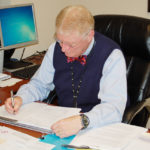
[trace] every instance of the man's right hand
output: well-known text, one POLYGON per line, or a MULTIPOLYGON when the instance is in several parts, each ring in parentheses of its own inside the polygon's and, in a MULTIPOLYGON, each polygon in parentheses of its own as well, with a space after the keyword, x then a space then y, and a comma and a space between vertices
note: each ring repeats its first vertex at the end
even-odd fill
POLYGON ((5 104, 5 108, 8 112, 12 114, 16 114, 19 110, 20 106, 21 108, 22 102, 22 98, 18 96, 17 96, 15 97, 14 98, 14 107, 13 107, 11 98, 6 99, 5 104))

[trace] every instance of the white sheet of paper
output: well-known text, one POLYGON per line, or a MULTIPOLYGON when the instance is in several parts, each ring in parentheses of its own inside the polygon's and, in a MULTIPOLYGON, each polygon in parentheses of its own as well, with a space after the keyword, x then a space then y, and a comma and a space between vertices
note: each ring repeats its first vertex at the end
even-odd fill
POLYGON ((11 78, 11 76, 7 74, 3 73, 0 73, 0 81, 1 81, 11 78))
POLYGON ((41 142, 39 142, 39 139, 33 137, 23 133, 16 131, 12 129, 10 129, 6 127, 0 127, 0 149, 5 150, 11 150, 9 149, 16 150, 51 150, 54 146, 55 145, 48 144, 41 142))
POLYGON ((146 132, 147 129, 140 127, 130 125, 121 123, 116 123, 118 124, 114 124, 99 128, 96 128, 88 131, 84 131, 77 135, 73 141, 70 143, 73 145, 82 146, 80 145, 85 145, 89 146, 93 148, 97 148, 103 150, 120 150, 128 145, 134 138, 139 136, 142 133, 146 132))
POLYGON ((13 78, 9 78, 9 79, 1 81, 0 82, 0 87, 5 87, 14 85, 18 82, 22 81, 22 79, 13 78))
POLYGON ((50 129, 51 125, 57 121, 61 119, 63 119, 70 116, 79 114, 79 113, 81 109, 77 108, 63 107, 56 106, 52 106, 42 103, 33 102, 33 103, 26 104, 21 107, 18 113, 19 114, 13 115, 15 114, 10 114, 5 110, 4 106, 1 106, 0 109, 0 116, 1 116, 9 118, 18 120, 19 123, 22 123, 39 127, 46 129, 50 129))
POLYGON ((149 150, 150 148, 150 133, 143 133, 143 134, 139 136, 139 137, 134 140, 130 142, 129 146, 126 146, 128 147, 124 149, 127 150, 149 150))

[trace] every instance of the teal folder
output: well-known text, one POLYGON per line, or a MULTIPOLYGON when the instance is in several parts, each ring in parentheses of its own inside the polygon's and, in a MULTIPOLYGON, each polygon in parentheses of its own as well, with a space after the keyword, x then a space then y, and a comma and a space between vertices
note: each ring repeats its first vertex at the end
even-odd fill
POLYGON ((63 144, 70 144, 70 142, 74 139, 75 135, 69 137, 63 138, 61 138, 57 136, 54 134, 51 134, 44 136, 44 139, 40 139, 41 142, 43 142, 55 145, 55 147, 51 150, 75 150, 71 148, 67 148, 60 146, 63 144))

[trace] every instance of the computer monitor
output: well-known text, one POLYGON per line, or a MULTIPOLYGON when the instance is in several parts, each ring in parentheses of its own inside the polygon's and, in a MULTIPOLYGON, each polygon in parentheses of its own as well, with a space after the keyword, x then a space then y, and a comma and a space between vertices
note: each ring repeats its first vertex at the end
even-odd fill
MULTIPOLYGON (((25 4, 23 5, 18 5, 12 6, 12 5, 5 7, 0 8, 0 50, 5 50, 4 53, 4 55, 7 55, 7 53, 9 58, 11 56, 9 51, 14 51, 14 49, 21 47, 26 47, 26 46, 38 43, 37 32, 36 23, 35 19, 34 8, 33 4, 25 4)), ((7 60, 8 62, 8 57, 7 60)), ((6 57, 8 56, 4 56, 6 57)))

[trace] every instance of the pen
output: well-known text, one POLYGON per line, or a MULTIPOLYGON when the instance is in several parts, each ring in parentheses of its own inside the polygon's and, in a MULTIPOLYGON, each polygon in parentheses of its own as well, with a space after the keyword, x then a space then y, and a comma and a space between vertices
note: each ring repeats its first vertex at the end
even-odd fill
POLYGON ((11 95, 11 100, 12 106, 14 109, 15 102, 14 104, 14 99, 13 90, 10 91, 11 95))
POLYGON ((85 145, 81 146, 77 146, 68 144, 64 144, 60 145, 63 147, 70 148, 78 149, 78 150, 82 149, 95 150, 100 150, 98 149, 92 148, 88 146, 83 146, 85 145))

